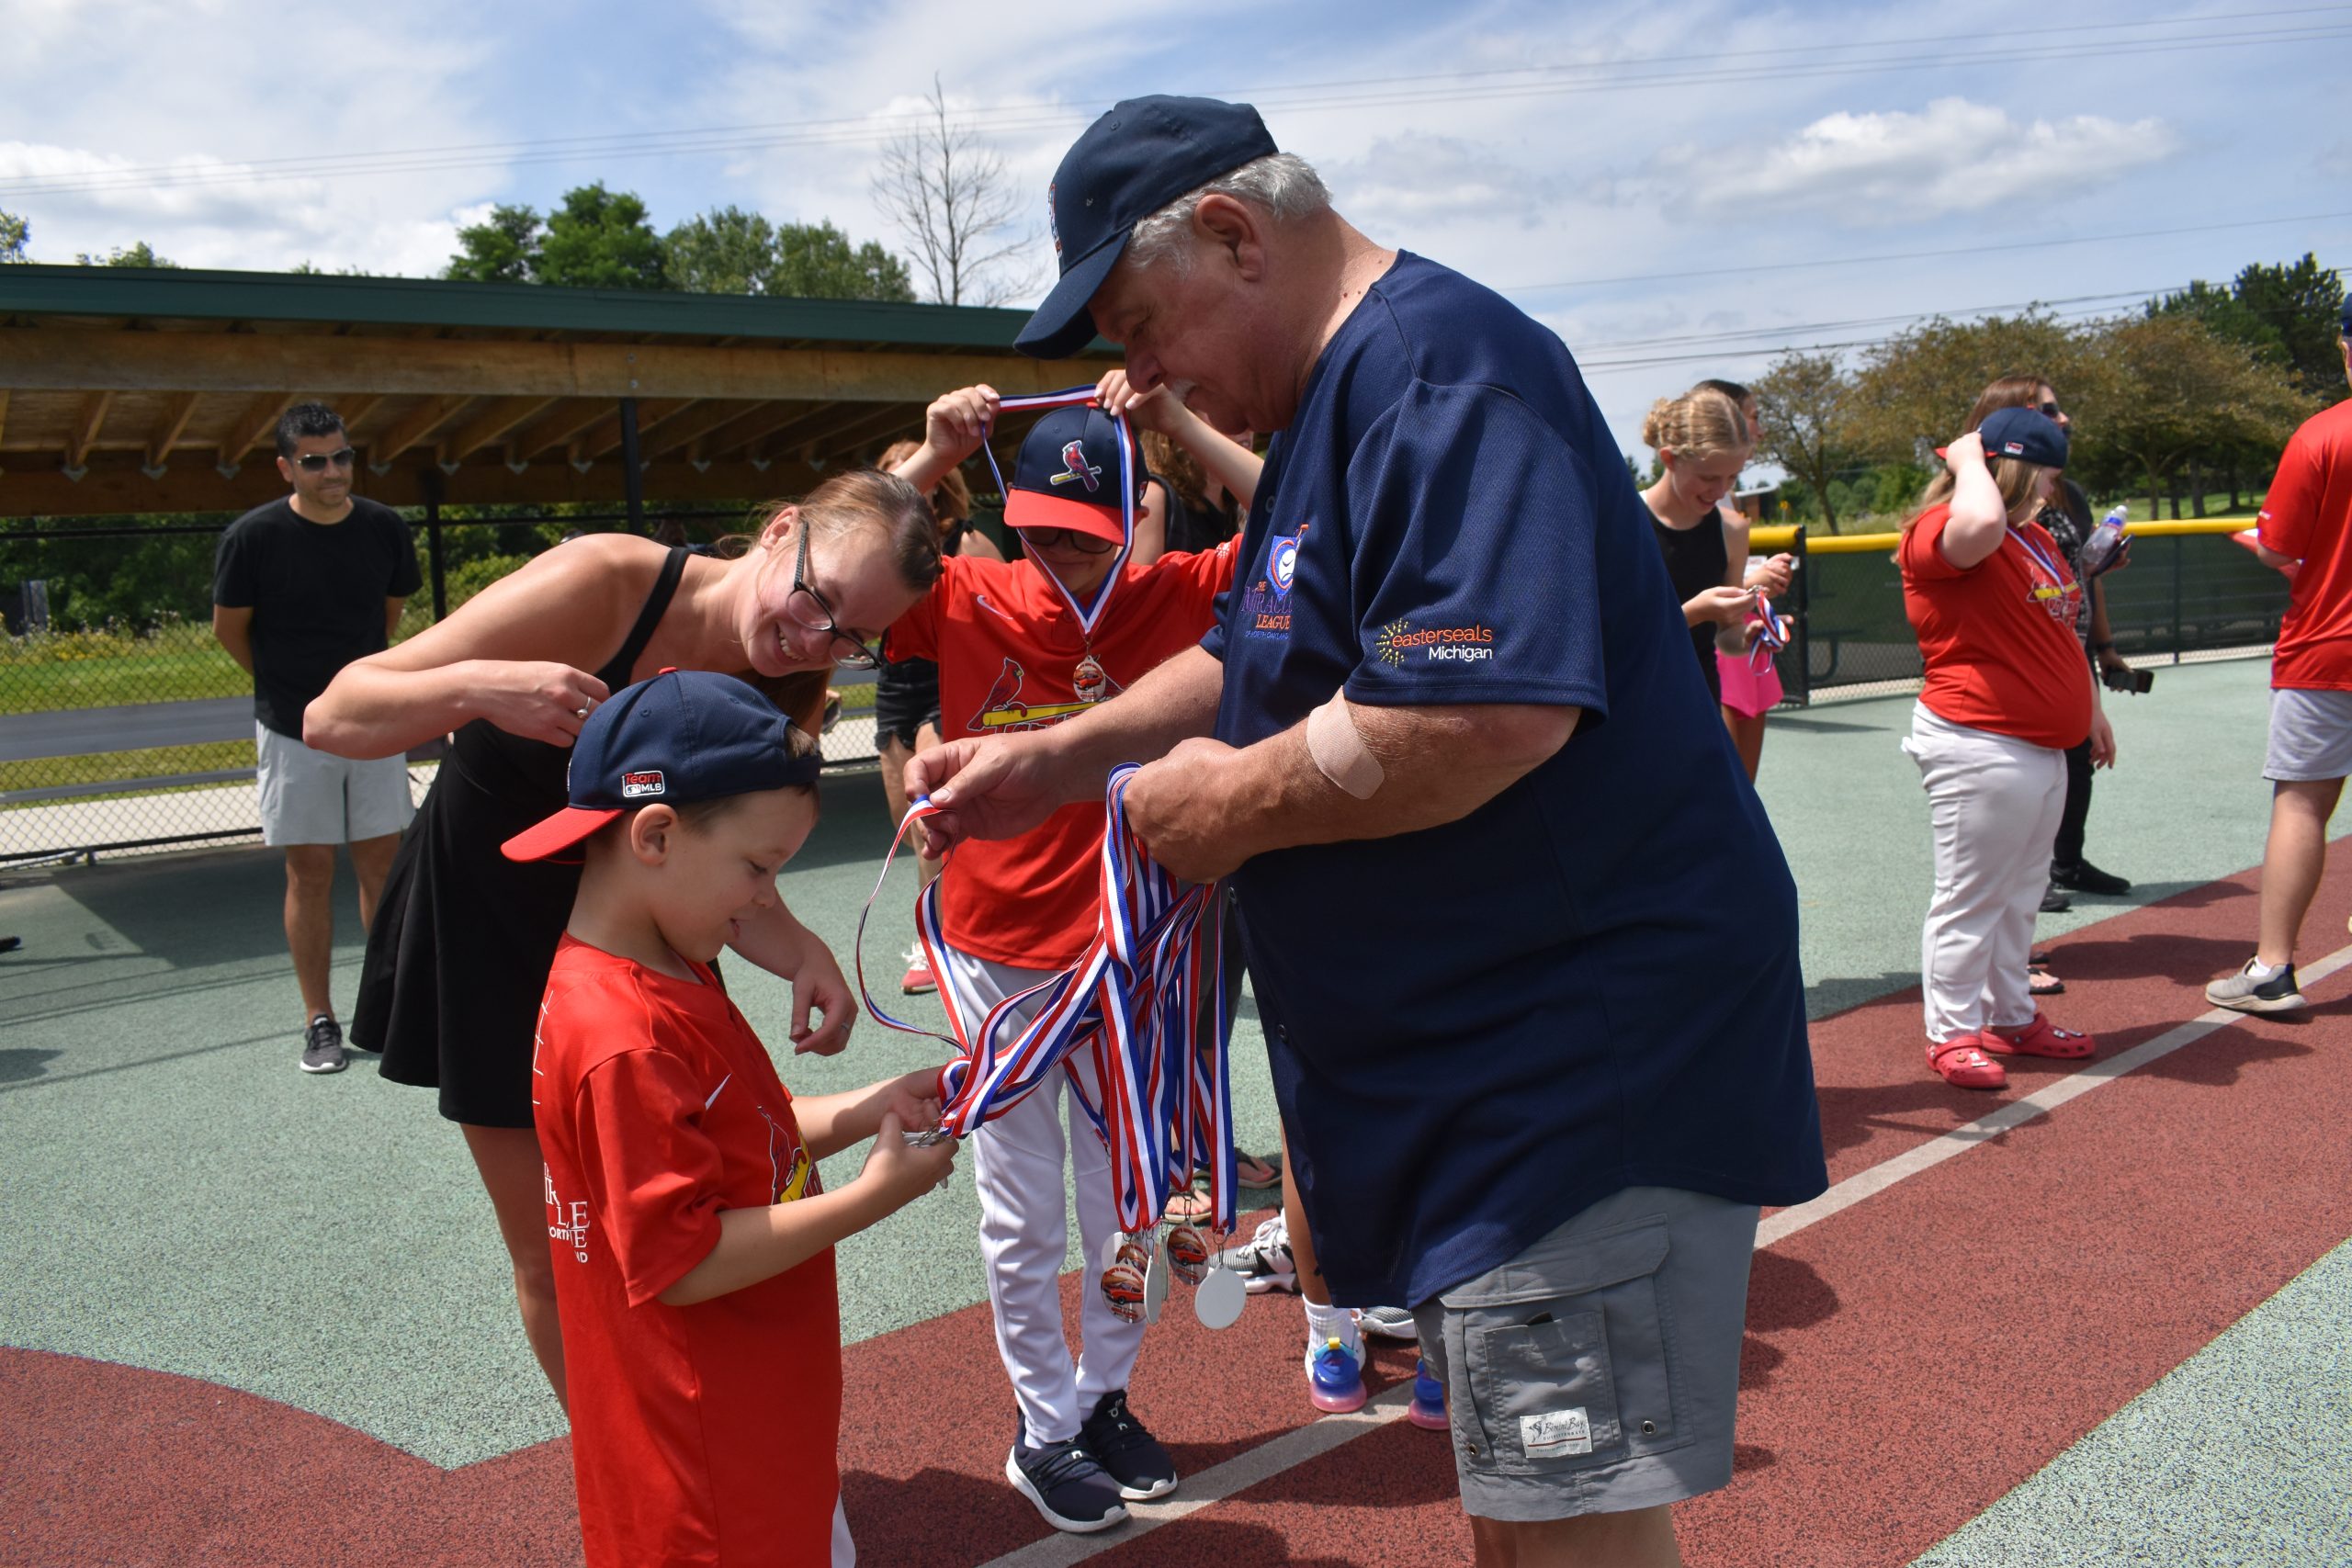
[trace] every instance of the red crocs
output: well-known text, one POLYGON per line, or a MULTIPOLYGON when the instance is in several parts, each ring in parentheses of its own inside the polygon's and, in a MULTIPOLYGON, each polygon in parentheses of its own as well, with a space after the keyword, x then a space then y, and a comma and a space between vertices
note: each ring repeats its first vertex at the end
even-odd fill
POLYGON ((2053 1024, 2039 1011, 2028 1024, 2007 1028, 1996 1027, 1986 1030, 1977 1040, 1984 1049, 1997 1055, 2019 1055, 2055 1059, 2077 1059, 2090 1057, 2098 1048, 2095 1037, 2087 1033, 2067 1030, 2053 1024))
POLYGON ((2006 1069, 1985 1054, 1985 1048, 1993 1043, 1986 1035, 1973 1032, 1961 1034, 1944 1042, 1928 1041, 1926 1048, 1928 1066, 1953 1086, 1974 1089, 1997 1089, 2007 1086, 2006 1069))

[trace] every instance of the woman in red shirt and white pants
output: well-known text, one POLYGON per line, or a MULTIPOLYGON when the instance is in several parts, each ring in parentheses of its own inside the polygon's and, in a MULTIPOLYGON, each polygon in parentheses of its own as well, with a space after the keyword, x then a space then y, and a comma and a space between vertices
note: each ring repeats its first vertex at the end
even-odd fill
POLYGON ((1936 883, 1921 941, 1928 1066, 1956 1087, 1998 1089, 2007 1081, 1999 1055, 2086 1058, 2096 1049, 2092 1036, 2056 1027, 2036 1010, 2026 973, 2032 933, 2065 795, 2065 750, 2090 738, 2094 765, 2112 766, 2115 740, 2073 630, 2080 588, 2053 539, 2034 519, 2066 462, 2066 434, 2035 410, 2005 409, 1946 448, 1948 472, 1932 482, 1898 549, 1906 610, 1926 661, 1927 679, 1904 750, 1918 764, 1930 802, 1936 883))

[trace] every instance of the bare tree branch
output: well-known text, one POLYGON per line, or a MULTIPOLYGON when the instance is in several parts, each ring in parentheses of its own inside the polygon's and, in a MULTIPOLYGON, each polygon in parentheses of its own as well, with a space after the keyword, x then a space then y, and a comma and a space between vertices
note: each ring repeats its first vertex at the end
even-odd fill
POLYGON ((870 186, 878 209, 910 239, 915 271, 933 302, 994 306, 1032 292, 1039 273, 1028 256, 1038 238, 1035 226, 1014 227, 1025 205, 1001 155, 973 130, 951 119, 938 76, 924 101, 931 113, 887 144, 870 186))

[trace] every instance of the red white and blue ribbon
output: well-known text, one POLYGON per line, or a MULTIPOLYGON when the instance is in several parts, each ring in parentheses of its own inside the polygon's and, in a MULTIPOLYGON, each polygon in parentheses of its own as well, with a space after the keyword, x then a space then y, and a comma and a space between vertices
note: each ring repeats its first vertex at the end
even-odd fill
MULTIPOLYGON (((1090 639, 1131 555, 1135 535, 1136 471, 1138 460, 1134 433, 1124 414, 1110 414, 1118 434, 1121 457, 1120 489, 1123 538, 1110 570, 1087 603, 1082 603, 1050 571, 1045 572, 1078 619, 1082 634, 1090 639)), ((1000 412, 1053 409, 1097 402, 1098 388, 1090 385, 1047 393, 1001 398, 1000 412)), ((1001 497, 1010 495, 992 447, 985 438, 981 446, 1001 497)))
POLYGON ((1759 591, 1754 598, 1754 612, 1758 623, 1757 637, 1749 650, 1750 669, 1759 675, 1772 665, 1775 655, 1789 645, 1791 638, 1790 620, 1774 610, 1769 598, 1759 591))
MULTIPOLYGON (((952 1034, 944 1036, 893 1016, 875 998, 863 969, 863 934, 875 898, 861 916, 854 960, 865 1008, 885 1027, 941 1039, 956 1053, 939 1076, 943 1128, 961 1138, 1017 1103, 1080 1051, 1095 1072, 1070 1075, 1079 1102, 1107 1150, 1120 1225, 1129 1232, 1148 1230, 1199 1172, 1208 1175, 1214 1229, 1228 1233, 1238 1217, 1220 884, 1185 884, 1157 865, 1126 823, 1124 795, 1134 764, 1114 771, 1107 792, 1097 934, 1078 964, 975 1016, 957 991, 940 923, 940 887, 945 870, 917 896, 917 935, 935 976, 952 1034)), ((876 881, 876 897, 910 827, 938 810, 924 797, 912 803, 876 881)))

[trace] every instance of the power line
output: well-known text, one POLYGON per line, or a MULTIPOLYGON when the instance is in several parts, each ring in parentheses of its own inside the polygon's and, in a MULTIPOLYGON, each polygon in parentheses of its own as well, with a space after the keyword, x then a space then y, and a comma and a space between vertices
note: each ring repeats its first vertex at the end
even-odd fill
MULTIPOLYGON (((1965 35, 1943 35, 1845 44, 1826 41, 1778 49, 1725 52, 1698 69, 1673 56, 1620 57, 1589 62, 1239 89, 1264 108, 1298 113, 1577 94, 2007 63, 2352 39, 2352 28, 2307 27, 2136 39, 2111 37, 2122 29, 2345 12, 2352 6, 2332 6, 2032 29, 2011 37, 2090 32, 2101 36, 2067 44, 1974 51, 1958 60, 1944 54, 1885 57, 1804 65, 1718 68, 1716 61, 1981 40, 1965 35), (1497 83, 1494 76, 1580 73, 1567 80, 1497 83), (1430 87, 1446 80, 1462 85, 1430 87), (1343 89, 1342 96, 1311 96, 1343 89)), ((847 117, 755 125, 445 146, 366 154, 319 155, 202 166, 149 165, 0 180, 0 197, 192 188, 372 175, 437 172, 472 167, 752 152, 795 146, 854 145, 888 140, 923 116, 847 117)), ((1026 132, 1081 122, 1106 101, 1093 99, 1064 107, 967 111, 998 131, 1026 132)))
POLYGON ((1620 285, 1719 277, 1758 273, 1780 272, 2058 247, 2144 238, 2175 236, 2295 223, 2314 223, 2352 218, 2352 210, 2329 213, 2239 220, 2076 237, 1979 244, 1939 249, 1787 262, 1711 266, 1702 269, 1527 284, 1495 286, 1499 293, 1515 295, 1620 285))

